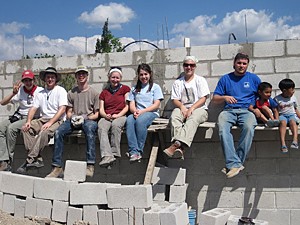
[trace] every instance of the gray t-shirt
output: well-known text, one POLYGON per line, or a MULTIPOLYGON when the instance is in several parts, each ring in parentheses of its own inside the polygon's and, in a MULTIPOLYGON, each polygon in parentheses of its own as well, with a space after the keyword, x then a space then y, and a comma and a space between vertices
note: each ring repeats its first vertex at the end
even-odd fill
POLYGON ((85 114, 88 115, 95 112, 95 111, 99 110, 99 93, 98 93, 91 87, 84 91, 80 91, 77 86, 68 92, 68 107, 72 107, 73 111, 75 115, 81 115, 85 114))

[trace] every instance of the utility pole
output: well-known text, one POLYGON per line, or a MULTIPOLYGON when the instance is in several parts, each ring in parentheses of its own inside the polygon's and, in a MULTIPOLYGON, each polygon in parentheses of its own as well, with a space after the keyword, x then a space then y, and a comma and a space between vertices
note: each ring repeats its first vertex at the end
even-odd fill
POLYGON ((248 43, 248 35, 247 28, 247 24, 246 13, 245 16, 245 27, 246 41, 247 45, 248 43))

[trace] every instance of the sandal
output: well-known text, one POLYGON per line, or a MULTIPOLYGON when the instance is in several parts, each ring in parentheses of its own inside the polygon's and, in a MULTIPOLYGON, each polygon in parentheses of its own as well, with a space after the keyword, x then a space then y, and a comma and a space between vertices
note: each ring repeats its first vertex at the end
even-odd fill
POLYGON ((286 145, 282 145, 284 146, 281 146, 281 152, 285 154, 286 153, 288 153, 288 149, 286 145))
POLYGON ((172 158, 175 159, 182 159, 183 161, 184 157, 184 154, 183 149, 179 148, 175 150, 173 155, 172 158))

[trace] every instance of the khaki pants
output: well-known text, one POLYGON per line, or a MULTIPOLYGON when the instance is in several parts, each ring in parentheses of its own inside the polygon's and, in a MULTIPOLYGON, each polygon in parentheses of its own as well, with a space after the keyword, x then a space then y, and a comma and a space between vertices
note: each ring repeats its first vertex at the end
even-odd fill
POLYGON ((190 117, 185 120, 179 108, 175 108, 172 113, 170 120, 171 126, 171 135, 172 139, 171 141, 173 142, 177 140, 184 143, 189 147, 190 147, 194 138, 194 136, 197 130, 199 125, 204 122, 208 120, 208 114, 206 110, 204 109, 199 108, 195 109, 190 117))
POLYGON ((28 151, 28 155, 27 160, 30 164, 31 163, 39 156, 41 151, 48 145, 49 139, 49 138, 53 137, 54 133, 59 126, 63 121, 59 120, 56 122, 50 127, 47 130, 41 131, 41 127, 51 119, 46 119, 40 118, 31 121, 31 126, 29 130, 23 133, 24 142, 26 150, 28 151))

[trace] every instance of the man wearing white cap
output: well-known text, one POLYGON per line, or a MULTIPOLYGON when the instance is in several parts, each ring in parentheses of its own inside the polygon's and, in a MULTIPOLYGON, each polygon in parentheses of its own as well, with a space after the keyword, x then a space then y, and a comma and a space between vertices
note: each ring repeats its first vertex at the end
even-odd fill
POLYGON ((179 159, 183 159, 184 148, 191 146, 193 139, 199 125, 207 120, 208 118, 207 108, 206 101, 210 93, 207 82, 204 78, 195 74, 195 71, 197 60, 194 56, 185 56, 183 63, 183 67, 184 71, 174 83, 172 87, 171 98, 176 108, 173 111, 170 119, 171 129, 171 138, 172 145, 168 148, 163 151, 169 157, 179 159))
POLYGON ((28 152, 27 158, 25 162, 17 169, 17 173, 26 173, 28 168, 36 168, 43 167, 44 164, 40 155, 41 151, 48 145, 49 138, 52 137, 55 131, 63 121, 65 114, 66 107, 68 103, 67 98, 67 93, 65 89, 57 84, 61 77, 61 74, 57 73, 56 69, 52 67, 49 67, 45 70, 41 71, 39 75, 40 79, 44 81, 46 86, 45 89, 39 92, 34 99, 32 108, 30 109, 28 114, 27 121, 22 128, 25 147, 28 152), (41 113, 41 118, 37 119, 34 119, 34 115, 38 109, 41 113))
MULTIPOLYGON (((17 81, 13 86, 13 89, 11 93, 2 99, 0 103, 2 105, 6 105, 9 103, 18 104, 19 106, 13 115, 8 118, 4 120, 0 123, 0 171, 11 171, 11 163, 13 159, 14 151, 15 146, 17 137, 22 127, 25 123, 27 118, 28 110, 32 107, 33 99, 37 93, 44 89, 35 85, 34 80, 35 82, 34 73, 30 70, 25 70, 22 74, 21 81, 17 81)), ((39 111, 34 115, 35 119, 39 117, 39 111)))
POLYGON ((71 134, 74 129, 81 130, 85 133, 86 143, 86 157, 87 163, 86 176, 92 177, 94 173, 95 155, 95 140, 97 136, 97 130, 98 126, 97 122, 99 115, 99 95, 88 83, 88 69, 84 66, 80 66, 75 70, 75 75, 78 85, 68 92, 68 103, 66 113, 66 121, 62 124, 59 127, 55 132, 55 141, 52 162, 53 169, 51 173, 46 176, 49 177, 61 177, 63 174, 63 170, 62 168, 63 164, 62 159, 64 147, 64 137, 69 134, 71 134))

